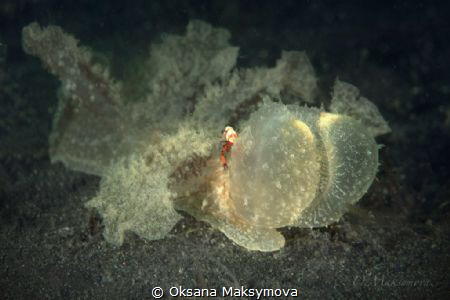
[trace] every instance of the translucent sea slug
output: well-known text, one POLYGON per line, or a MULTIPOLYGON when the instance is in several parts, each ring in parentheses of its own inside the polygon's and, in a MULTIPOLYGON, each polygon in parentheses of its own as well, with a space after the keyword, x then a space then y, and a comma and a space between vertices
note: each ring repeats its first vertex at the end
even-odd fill
MULTIPOLYGON (((348 116, 323 112, 317 109, 271 102, 267 100, 251 115, 250 119, 242 124, 242 129, 233 146, 227 168, 223 170, 217 159, 213 159, 205 168, 204 174, 211 173, 206 181, 210 183, 210 188, 204 188, 204 195, 193 199, 203 199, 198 203, 183 198, 179 207, 216 226, 235 242, 249 249, 267 251, 279 249, 284 246, 284 238, 274 229, 287 226, 306 227, 322 227, 337 221, 345 213, 349 204, 357 202, 367 190, 374 178, 378 167, 378 146, 370 133, 362 123, 348 116)), ((187 191, 186 186, 194 187, 193 177, 189 178, 182 188, 174 188, 180 191, 187 191)), ((194 193, 199 193, 202 189, 197 186, 194 193)))
POLYGON ((124 82, 112 81, 106 67, 93 63, 90 51, 79 46, 75 39, 55 26, 43 28, 34 23, 23 29, 23 45, 26 52, 39 57, 47 69, 61 80, 60 101, 50 137, 50 157, 53 162, 62 162, 69 168, 102 177, 99 193, 85 205, 99 211, 105 225, 104 237, 111 243, 121 245, 128 230, 148 240, 163 239, 182 216, 177 211, 184 211, 220 230, 237 244, 251 250, 274 251, 284 247, 284 237, 275 229, 287 226, 308 227, 325 226, 339 220, 349 205, 359 200, 374 180, 378 163, 378 147, 373 136, 388 132, 389 128, 375 106, 359 94, 359 90, 350 84, 336 80, 328 112, 314 108, 304 107, 304 103, 319 106, 315 99, 317 87, 314 71, 306 55, 296 51, 284 52, 274 68, 240 69, 235 66, 239 49, 228 44, 229 33, 199 21, 191 21, 184 36, 166 35, 160 44, 152 46, 148 60, 133 67, 140 76, 124 82), (239 134, 227 129, 227 143, 220 147, 220 131, 231 123, 239 134), (284 99, 291 105, 283 104, 284 99))

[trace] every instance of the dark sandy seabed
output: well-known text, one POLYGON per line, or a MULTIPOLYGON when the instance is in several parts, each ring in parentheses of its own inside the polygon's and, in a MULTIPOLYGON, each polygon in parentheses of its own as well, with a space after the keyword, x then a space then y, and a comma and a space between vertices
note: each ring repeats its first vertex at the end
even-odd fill
POLYGON ((300 299, 364 298, 450 299, 450 101, 450 9, 446 1, 353 1, 337 4, 333 1, 163 1, 51 1, 1 0, 0 8, 0 299, 150 299, 152 287, 158 286, 167 291, 170 287, 201 288, 239 287, 254 288, 297 288, 300 299), (272 66, 282 50, 305 50, 313 63, 326 101, 336 76, 359 87, 364 95, 376 104, 393 131, 377 140, 386 146, 380 151, 380 169, 375 182, 359 204, 337 224, 323 229, 282 229, 288 241, 286 247, 274 253, 251 252, 235 245, 220 232, 188 216, 176 226, 168 238, 157 241, 145 241, 130 233, 120 248, 110 245, 102 237, 103 228, 100 216, 82 205, 98 191, 100 178, 68 170, 62 164, 50 164, 47 149, 52 117, 57 103, 56 92, 59 82, 42 68, 39 60, 23 53, 20 42, 21 28, 33 21, 59 26, 113 61, 113 76, 124 78, 127 58, 145 57, 149 44, 165 33, 182 33, 189 19, 200 19, 232 31, 232 44, 241 47, 239 66, 272 66))

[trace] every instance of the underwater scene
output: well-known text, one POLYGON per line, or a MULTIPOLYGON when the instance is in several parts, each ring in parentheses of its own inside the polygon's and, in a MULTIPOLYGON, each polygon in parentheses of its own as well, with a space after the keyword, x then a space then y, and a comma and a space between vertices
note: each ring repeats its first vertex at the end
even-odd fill
POLYGON ((0 210, 1 299, 338 299, 369 298, 447 299, 450 292, 450 71, 450 6, 444 2, 389 1, 204 1, 108 1, 4 0, 0 2, 0 210))

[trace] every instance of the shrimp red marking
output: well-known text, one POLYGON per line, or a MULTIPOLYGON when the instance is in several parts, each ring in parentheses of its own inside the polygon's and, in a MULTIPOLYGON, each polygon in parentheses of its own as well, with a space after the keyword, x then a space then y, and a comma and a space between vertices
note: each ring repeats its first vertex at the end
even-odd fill
POLYGON ((230 151, 238 136, 237 134, 231 126, 226 126, 223 133, 223 137, 225 138, 225 141, 222 147, 220 159, 222 165, 225 170, 228 168, 227 160, 226 157, 226 153, 230 152, 230 151))

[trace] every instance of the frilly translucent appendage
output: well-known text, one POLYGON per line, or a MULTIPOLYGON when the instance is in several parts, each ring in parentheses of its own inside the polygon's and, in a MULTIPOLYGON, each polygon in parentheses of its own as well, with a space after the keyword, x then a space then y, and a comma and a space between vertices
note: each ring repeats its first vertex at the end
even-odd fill
POLYGON ((347 115, 361 121, 373 136, 376 136, 389 133, 391 130, 386 121, 382 116, 376 106, 366 98, 360 95, 360 92, 358 88, 348 83, 336 79, 333 90, 332 98, 330 107, 330 111, 334 113, 347 115))
POLYGON ((39 57, 44 65, 49 71, 60 79, 62 83, 60 95, 60 100, 54 120, 52 133, 50 137, 50 156, 53 161, 63 161, 69 168, 93 174, 102 175, 105 169, 110 165, 111 161, 123 154, 123 143, 124 137, 131 132, 125 109, 120 98, 120 84, 115 83, 109 76, 107 69, 101 68, 93 63, 89 49, 78 46, 78 41, 70 35, 65 33, 58 26, 49 26, 42 29, 37 23, 33 23, 23 29, 23 47, 26 52, 39 57))

